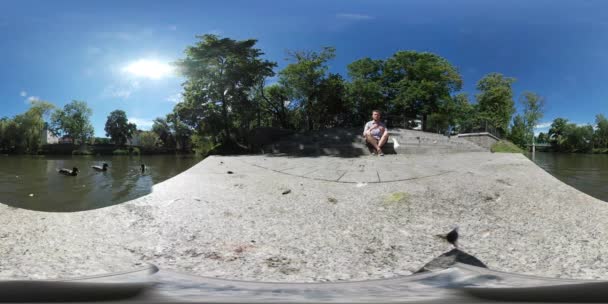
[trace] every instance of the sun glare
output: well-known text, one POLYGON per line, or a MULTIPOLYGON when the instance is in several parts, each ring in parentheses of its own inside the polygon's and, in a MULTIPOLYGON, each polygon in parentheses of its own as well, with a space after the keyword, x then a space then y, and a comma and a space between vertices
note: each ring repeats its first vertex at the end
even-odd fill
POLYGON ((125 71, 136 76, 140 77, 144 77, 152 79, 159 79, 165 77, 169 75, 173 72, 173 68, 170 65, 154 60, 141 59, 131 63, 123 69, 125 71))

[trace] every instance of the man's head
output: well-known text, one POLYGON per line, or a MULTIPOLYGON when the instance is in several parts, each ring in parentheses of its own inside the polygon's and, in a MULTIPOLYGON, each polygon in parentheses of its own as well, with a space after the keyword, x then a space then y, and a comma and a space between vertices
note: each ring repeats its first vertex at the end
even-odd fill
POLYGON ((372 113, 372 119, 375 121, 380 121, 381 117, 381 112, 378 110, 373 110, 372 113))

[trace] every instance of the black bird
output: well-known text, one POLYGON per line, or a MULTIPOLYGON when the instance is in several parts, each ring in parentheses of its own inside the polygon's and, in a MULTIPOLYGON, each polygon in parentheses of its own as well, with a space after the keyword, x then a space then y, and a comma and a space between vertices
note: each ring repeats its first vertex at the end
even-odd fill
POLYGON ((437 235, 437 237, 447 240, 450 243, 455 247, 458 248, 457 242, 459 237, 458 229, 459 229, 457 225, 453 230, 448 233, 444 235, 437 235))
POLYGON ((95 169, 93 170, 102 171, 107 171, 107 168, 110 166, 106 163, 102 163, 104 164, 101 166, 91 166, 91 168, 95 169))
POLYGON ((146 167, 143 163, 139 166, 141 167, 141 172, 144 173, 146 168, 146 167))
POLYGON ((74 167, 72 168, 74 169, 70 170, 65 168, 60 169, 58 172, 60 174, 62 174, 68 176, 77 176, 78 172, 79 172, 78 168, 74 167))

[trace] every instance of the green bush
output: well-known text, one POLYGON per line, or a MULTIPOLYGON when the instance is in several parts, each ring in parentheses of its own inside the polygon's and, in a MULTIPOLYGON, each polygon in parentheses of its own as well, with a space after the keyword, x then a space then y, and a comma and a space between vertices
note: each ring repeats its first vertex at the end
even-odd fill
POLYGON ((212 141, 209 137, 205 137, 195 134, 191 136, 192 146, 193 144, 193 149, 196 153, 204 156, 208 155, 210 151, 214 150, 215 148, 219 146, 219 143, 218 145, 214 145, 212 141))
POLYGON ((73 150, 72 153, 72 155, 93 155, 94 153, 92 151, 86 150, 73 150))
POLYGON ((501 140, 492 145, 490 150, 493 152, 504 153, 523 153, 524 151, 519 147, 511 142, 507 140, 501 140))

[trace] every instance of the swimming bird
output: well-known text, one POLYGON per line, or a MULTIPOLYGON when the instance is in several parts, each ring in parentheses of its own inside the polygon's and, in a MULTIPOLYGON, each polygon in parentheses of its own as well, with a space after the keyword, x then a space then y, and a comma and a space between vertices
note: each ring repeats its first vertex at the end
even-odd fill
POLYGON ((144 173, 146 168, 145 164, 142 163, 140 166, 141 168, 141 172, 144 173))
POLYGON ((102 171, 107 171, 107 168, 110 166, 106 163, 102 163, 104 164, 101 166, 91 166, 91 168, 95 169, 93 170, 102 171))
POLYGON ((58 171, 59 174, 62 174, 68 176, 77 176, 77 175, 79 171, 77 167, 73 167, 73 169, 71 170, 64 168, 63 168, 58 171))
POLYGON ((459 235, 458 231, 459 227, 457 225, 453 230, 448 233, 444 235, 435 235, 438 237, 446 240, 450 243, 455 247, 458 248, 457 242, 459 237, 459 235))

